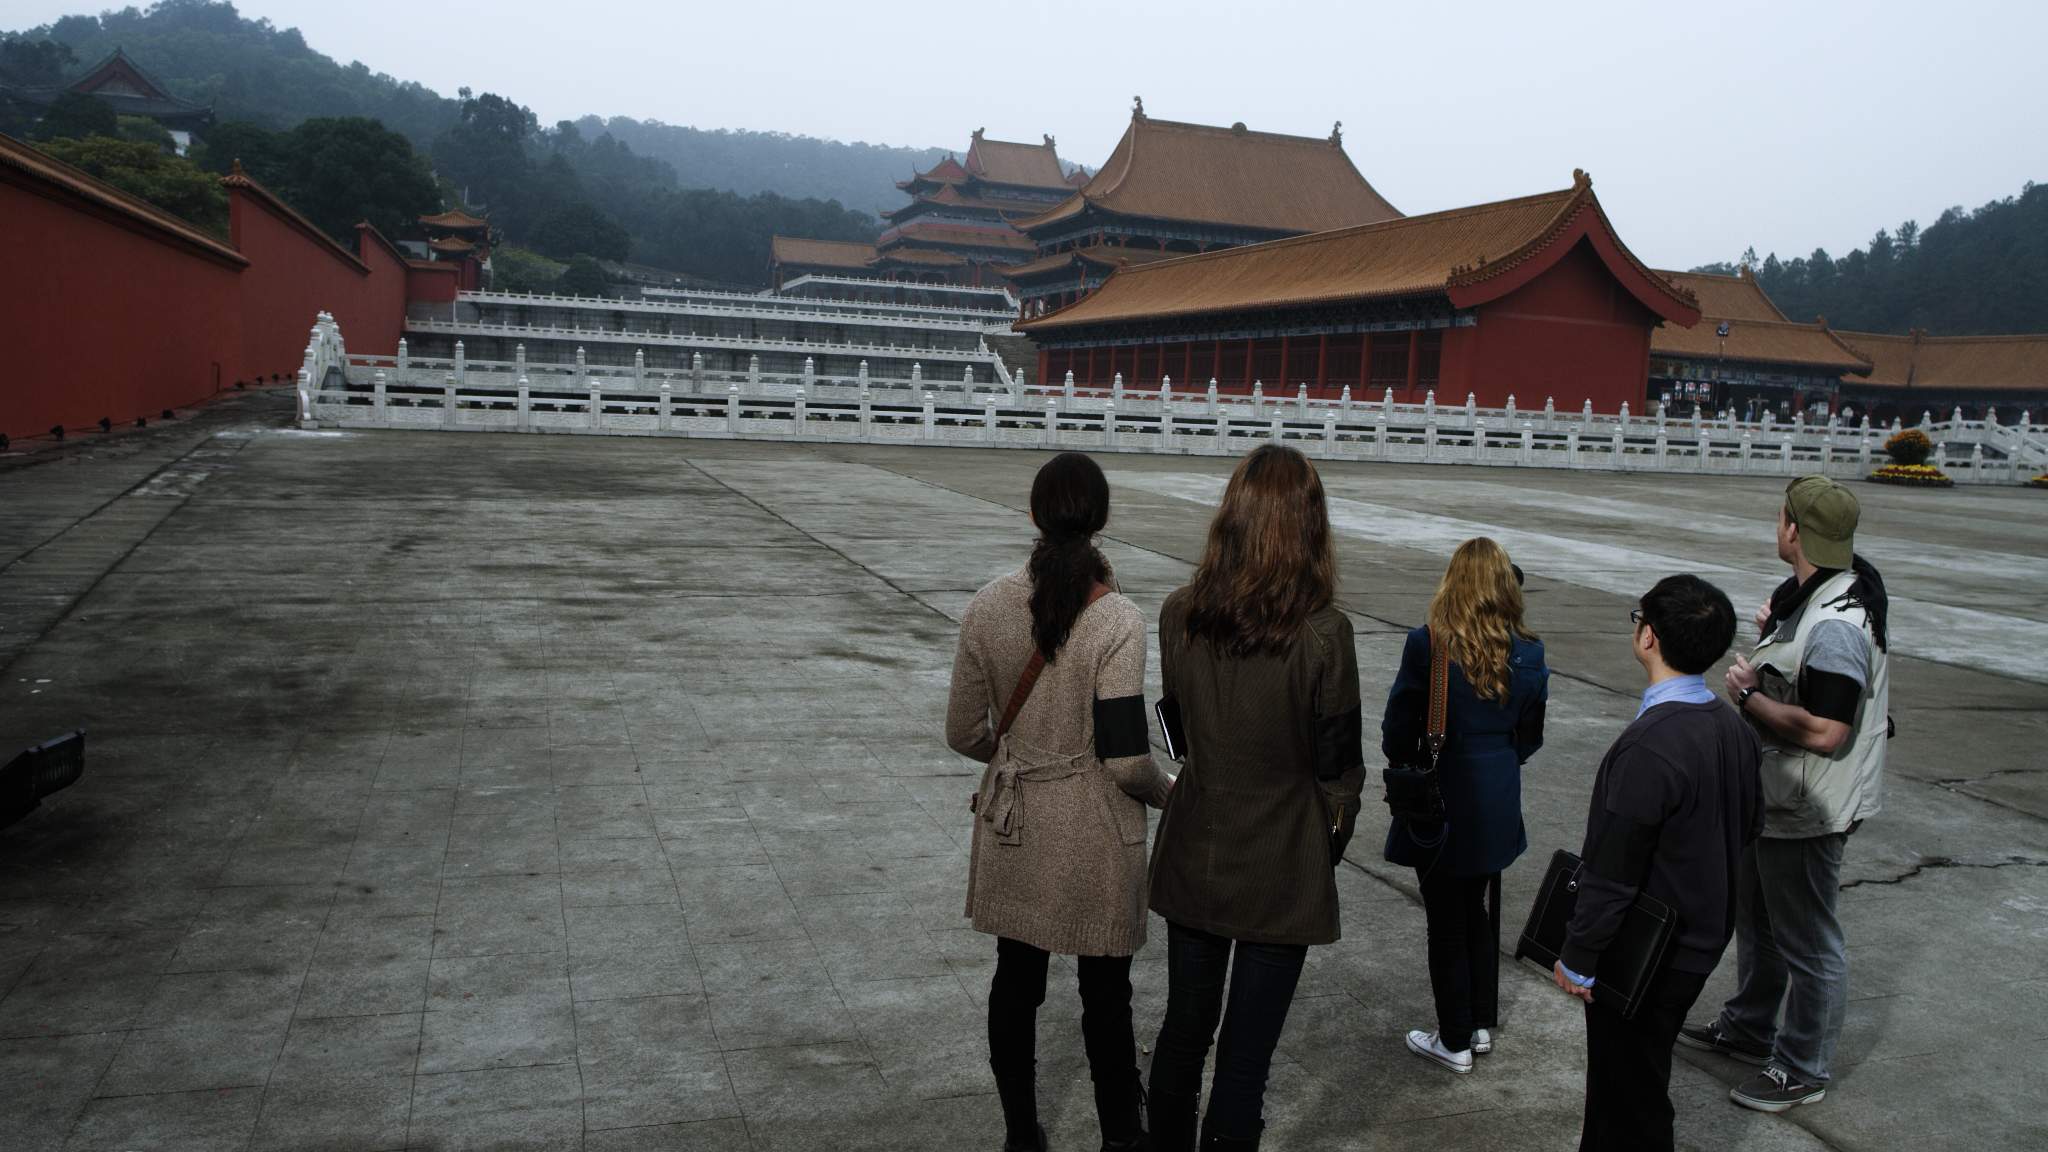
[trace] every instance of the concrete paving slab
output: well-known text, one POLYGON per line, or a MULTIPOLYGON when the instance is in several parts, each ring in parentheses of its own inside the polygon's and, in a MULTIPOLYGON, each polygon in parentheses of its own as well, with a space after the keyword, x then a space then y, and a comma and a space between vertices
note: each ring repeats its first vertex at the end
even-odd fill
MULTIPOLYGON (((1024 561, 1032 453, 417 434, 272 435, 285 413, 254 397, 199 425, 66 465, 0 470, 0 740, 21 743, 88 726, 88 776, 0 837, 0 1082, 14 1101, 0 1125, 5 1148, 947 1148, 993 1146, 1000 1122, 981 1044, 993 948, 960 914, 975 769, 939 737, 957 618, 977 586, 1024 561), (204 484, 150 482, 201 468, 204 484)), ((1727 1104, 1740 1067, 1682 1055, 1674 1079, 1681 1147, 1754 1150, 2022 1147, 2048 1139, 2030 1105, 2048 1020, 2048 687, 2036 673, 2048 507, 2029 492, 1866 490, 1864 541, 1896 592, 1895 740, 1887 809, 1850 842, 1842 903, 1853 972, 1841 1071, 1827 1103, 1774 1119, 1727 1104)), ((1477 530, 1497 531, 1529 571, 1528 600, 1554 669, 1547 745, 1524 773, 1531 852, 1505 880, 1511 914, 1527 904, 1549 848, 1577 843, 1591 772, 1640 691, 1624 642, 1633 594, 1669 567, 1692 568, 1752 598, 1780 572, 1768 549, 1777 482, 1343 464, 1325 468, 1367 699, 1386 692, 1404 630, 1420 618, 1450 545, 1477 530)), ((1370 807, 1339 878, 1345 938, 1312 952, 1275 1061, 1268 1148, 1572 1147, 1577 1135, 1583 1044, 1581 1015, 1532 973, 1505 967, 1500 1049, 1458 1081, 1406 1055, 1399 1035, 1430 1018, 1413 874, 1378 860, 1385 817, 1370 807)), ((1114 456, 1115 508, 1103 548, 1147 616, 1189 573, 1228 461, 1114 456)), ((1041 1015, 1041 1101, 1062 1147, 1096 1139, 1071 964, 1059 961, 1041 1015)), ((1132 969, 1141 1042, 1163 1011, 1162 925, 1132 969)), ((1728 993, 1727 963, 1701 1001, 1728 993)))

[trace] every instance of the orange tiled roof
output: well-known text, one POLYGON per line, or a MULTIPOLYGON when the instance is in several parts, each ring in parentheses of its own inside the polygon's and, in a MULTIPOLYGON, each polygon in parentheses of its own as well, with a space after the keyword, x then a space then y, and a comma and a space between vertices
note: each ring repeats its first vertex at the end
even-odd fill
POLYGON ((1226 128, 1151 119, 1138 113, 1101 170, 1062 206, 1018 224, 1028 230, 1074 217, 1090 205, 1122 215, 1217 224, 1296 233, 1322 231, 1400 218, 1400 213, 1375 191, 1351 162, 1337 133, 1321 139, 1247 130, 1241 124, 1226 128))
POLYGON ((1764 293, 1749 270, 1744 267, 1737 276, 1693 272, 1659 271, 1661 275, 1682 289, 1692 292, 1697 299, 1703 317, 1734 320, 1782 321, 1788 319, 1764 293))
POLYGON ((219 261, 241 266, 249 262, 232 247, 209 234, 139 198, 107 184, 16 139, 0 133, 0 180, 23 184, 44 195, 54 193, 133 230, 193 250, 219 261))
POLYGON ((970 179, 970 175, 950 153, 946 158, 927 171, 914 173, 912 180, 896 182, 898 187, 907 189, 920 182, 929 181, 943 184, 960 183, 970 179))
POLYGON ((954 266, 967 264, 966 258, 956 253, 924 249, 896 248, 879 254, 871 264, 875 266, 897 263, 933 266, 954 266))
POLYGON ((454 230, 467 230, 488 228, 488 220, 472 216, 458 209, 431 215, 423 215, 417 218, 420 224, 427 227, 454 230))
POLYGON ((477 246, 469 241, 454 237, 445 237, 428 241, 428 247, 433 250, 450 253, 466 253, 475 251, 477 246))
POLYGON ((1842 340, 1873 363, 1867 380, 1844 382, 1880 387, 1986 391, 2048 392, 2048 334, 1989 336, 1930 337, 1918 332, 1906 335, 1843 332, 1842 340))
POLYGON ((1029 215, 1041 212, 1048 206, 1044 201, 1023 200, 961 191, 958 185, 941 185, 936 191, 917 195, 912 204, 883 213, 885 218, 892 218, 908 211, 919 203, 928 203, 952 207, 979 208, 1015 216, 1029 215))
POLYGON ((771 258, 774 263, 843 268, 865 268, 876 258, 876 248, 870 244, 778 236, 771 237, 771 258))
POLYGON ((1129 248, 1112 245, 1097 245, 1052 254, 1028 262, 999 269, 1002 275, 1012 279, 1023 279, 1070 267, 1079 262, 1106 268, 1155 263, 1164 260, 1181 258, 1185 253, 1139 248, 1129 248))
POLYGON ((1651 333, 1651 355, 1709 360, 1718 358, 1738 361, 1798 365, 1860 375, 1870 371, 1870 362, 1820 323, 1803 324, 1782 320, 1728 319, 1729 334, 1725 339, 1718 336, 1719 323, 1725 318, 1712 314, 1702 307, 1703 321, 1690 328, 1659 327, 1651 333))
POLYGON ((1619 242, 1582 171, 1571 188, 1534 196, 1285 239, 1121 269, 1092 294, 1063 309, 1019 326, 1033 331, 1091 324, 1415 296, 1447 297, 1454 307, 1466 307, 1502 296, 1562 256, 1582 237, 1591 240, 1607 267, 1637 299, 1663 319, 1689 325, 1699 318, 1691 298, 1643 265, 1619 242))
POLYGON ((1029 238, 1005 226, 993 224, 980 228, 921 219, 914 219, 894 229, 884 239, 885 248, 907 239, 929 243, 1005 249, 1022 252, 1036 252, 1036 246, 1029 238))
POLYGON ((1038 145, 989 139, 978 128, 973 135, 965 166, 967 170, 984 180, 994 183, 1053 189, 1068 188, 1066 176, 1050 137, 1038 145))

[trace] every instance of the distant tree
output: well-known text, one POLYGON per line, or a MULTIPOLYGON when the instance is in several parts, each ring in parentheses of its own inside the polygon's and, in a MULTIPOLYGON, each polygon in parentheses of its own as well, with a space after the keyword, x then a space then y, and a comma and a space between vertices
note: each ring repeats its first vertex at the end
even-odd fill
POLYGON ((286 135, 285 152, 289 170, 274 190, 328 234, 352 244, 355 223, 367 221, 389 237, 400 237, 417 228, 416 217, 440 210, 441 197, 430 170, 406 138, 371 120, 351 117, 307 119, 286 135))
POLYGON ((38 140, 79 139, 96 136, 114 138, 120 134, 119 118, 109 105, 93 97, 76 93, 67 92, 58 96, 35 126, 34 135, 38 140))
POLYGON ((119 138, 135 142, 151 144, 167 152, 176 152, 176 143, 169 131, 156 121, 147 117, 131 116, 117 116, 119 138))
POLYGON ((555 292, 568 265, 549 260, 525 249, 503 245, 493 250, 491 258, 492 272, 492 288, 499 291, 544 293, 555 292))
POLYGON ((597 260, 589 255, 578 255, 569 261, 567 269, 559 279, 557 290, 565 294, 594 297, 608 295, 609 281, 597 260))
POLYGON ((195 144, 189 155, 205 170, 226 175, 238 161, 247 174, 268 187, 281 187, 290 164, 288 141, 285 134, 249 121, 216 122, 195 144))
POLYGON ((22 33, 0 33, 0 84, 22 87, 53 87, 63 83, 69 67, 75 63, 75 56, 65 43, 47 38, 30 38, 22 33))
POLYGON ((629 251, 630 237, 624 228, 587 202, 576 202, 553 210, 534 227, 529 236, 530 247, 542 254, 562 259, 583 255, 618 261, 626 260, 629 251))
POLYGON ((79 140, 55 139, 39 145, 51 155, 224 239, 227 234, 227 198, 217 179, 185 158, 167 153, 155 144, 97 136, 79 140))

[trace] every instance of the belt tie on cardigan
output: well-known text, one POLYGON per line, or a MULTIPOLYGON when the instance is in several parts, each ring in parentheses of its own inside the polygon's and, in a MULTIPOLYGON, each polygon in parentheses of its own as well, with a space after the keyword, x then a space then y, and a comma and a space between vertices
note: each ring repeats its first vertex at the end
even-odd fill
POLYGON ((1093 759, 1093 749, 1085 749, 1062 756, 1023 744, 1012 735, 1006 737, 977 800, 977 813, 1000 843, 1013 846, 1021 844, 1024 819, 1022 782, 1048 782, 1073 776, 1084 770, 1085 762, 1093 759))

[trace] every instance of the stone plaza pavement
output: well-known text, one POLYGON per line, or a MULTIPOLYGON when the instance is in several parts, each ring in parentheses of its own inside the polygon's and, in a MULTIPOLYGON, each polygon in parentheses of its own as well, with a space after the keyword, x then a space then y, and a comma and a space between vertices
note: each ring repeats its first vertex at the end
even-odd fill
MULTIPOLYGON (((1023 561, 1032 452, 792 447, 700 441, 291 431, 282 397, 252 395, 144 432, 0 464, 0 750, 87 727, 87 775, 0 839, 0 1149, 995 1149, 1001 1140, 981 1021, 994 947, 961 920, 974 767, 947 752, 939 729, 958 616, 975 587, 1023 561)), ((2048 1147, 2048 664, 2048 499, 2028 491, 1864 489, 1864 545, 1894 586, 1894 744, 1887 810, 1851 840, 1844 895, 1853 1000, 1828 1101, 1776 1119, 1743 1112, 1724 1098, 1744 1068, 1686 1053, 1674 1076, 1681 1146, 1705 1150, 2048 1147)), ((1529 571, 1529 605, 1554 667, 1548 742, 1525 772, 1530 851, 1506 877, 1506 930, 1512 937, 1552 848, 1575 846, 1598 753, 1633 713, 1640 683, 1624 644, 1633 591, 1679 565, 1709 573, 1747 609, 1781 572, 1770 551, 1777 482, 1340 464, 1325 468, 1370 710, 1383 698, 1400 647, 1458 538, 1496 533, 1529 571)), ((1576 1141, 1584 1053, 1579 1012, 1535 973, 1506 964, 1498 1052, 1455 1079, 1404 1053, 1400 1033, 1431 1020, 1413 876, 1377 859, 1386 818, 1373 805, 1340 872, 1344 940, 1312 951, 1268 1093, 1269 1149, 1570 1149, 1576 1141)), ((1148 613, 1189 573, 1226 461, 1106 456, 1117 497, 1105 547, 1124 587, 1148 613)), ((1070 965, 1058 965, 1041 1024, 1041 1094, 1056 1148, 1094 1148, 1096 1138, 1070 965)), ((1163 929, 1134 965, 1140 1040, 1149 1041, 1164 1005, 1163 929)), ((1732 958, 1709 986, 1698 1019, 1729 989, 1732 958)))

